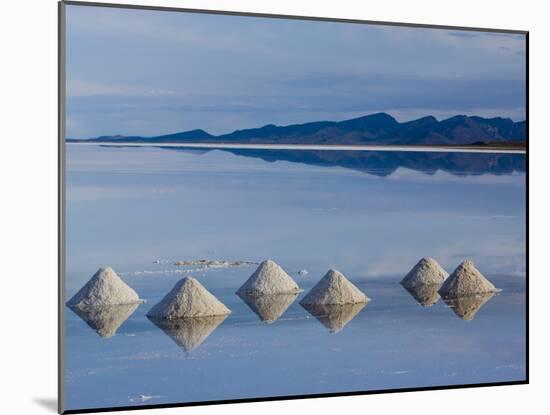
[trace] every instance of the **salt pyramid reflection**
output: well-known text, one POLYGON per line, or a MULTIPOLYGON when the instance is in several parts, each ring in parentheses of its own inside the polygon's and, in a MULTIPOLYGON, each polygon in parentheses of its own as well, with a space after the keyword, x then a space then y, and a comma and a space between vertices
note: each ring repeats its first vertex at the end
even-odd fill
POLYGON ((165 333, 181 348, 186 352, 189 353, 198 348, 212 333, 227 317, 227 315, 220 315, 216 316, 193 317, 174 319, 159 319, 154 317, 148 316, 149 320, 151 321, 165 333))
POLYGON ((407 286, 403 285, 403 287, 421 306, 425 307, 429 307, 435 304, 441 298, 438 292, 442 284, 431 284, 429 285, 419 285, 412 287, 407 286))
POLYGON ((131 304, 112 305, 92 306, 77 306, 69 307, 72 311, 85 321, 92 329, 96 331, 98 335, 104 338, 109 338, 115 335, 118 329, 134 312, 141 303, 135 303, 131 304))
POLYGON ((354 304, 321 304, 317 305, 311 304, 300 304, 305 309, 312 315, 332 333, 337 333, 343 329, 368 303, 356 303, 354 304))
POLYGON ((295 300, 298 295, 297 293, 291 294, 249 295, 239 292, 237 294, 261 320, 267 323, 272 323, 281 317, 281 316, 295 300))
POLYGON ((484 293, 469 296, 465 296, 449 298, 443 298, 443 300, 454 312, 460 318, 468 321, 473 320, 476 314, 496 293, 484 293))

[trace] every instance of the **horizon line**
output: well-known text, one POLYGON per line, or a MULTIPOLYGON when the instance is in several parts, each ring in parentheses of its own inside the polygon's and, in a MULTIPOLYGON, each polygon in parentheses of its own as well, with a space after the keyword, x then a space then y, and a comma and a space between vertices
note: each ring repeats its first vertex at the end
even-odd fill
POLYGON ((121 143, 113 142, 66 142, 66 144, 81 145, 90 145, 110 147, 154 147, 159 148, 224 149, 249 149, 282 150, 321 151, 374 151, 397 152, 440 152, 463 153, 492 153, 515 154, 527 155, 526 149, 500 148, 493 147, 479 148, 472 146, 466 146, 462 147, 458 146, 416 145, 309 145, 303 144, 299 145, 291 144, 257 144, 213 143, 153 143, 125 142, 121 143))

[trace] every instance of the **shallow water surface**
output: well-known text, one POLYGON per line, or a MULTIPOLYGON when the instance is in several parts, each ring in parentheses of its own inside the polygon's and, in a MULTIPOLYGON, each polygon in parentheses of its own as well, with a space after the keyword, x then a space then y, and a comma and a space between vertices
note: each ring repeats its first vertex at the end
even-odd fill
POLYGON ((67 409, 187 402, 523 380, 525 373, 525 161, 522 155, 355 152, 335 152, 211 151, 67 145, 67 299, 75 293, 99 267, 109 265, 148 302, 135 307, 106 308, 93 313, 75 313, 66 307, 66 405, 67 409), (463 259, 470 259, 502 292, 493 296, 445 303, 435 292, 407 292, 398 282, 422 256, 432 256, 450 273, 463 259), (149 320, 144 314, 181 278, 191 274, 233 311, 228 317, 169 323, 149 320), (173 262, 200 258, 259 261, 272 257, 305 289, 297 296, 253 299, 236 296, 235 292, 254 270, 256 265, 222 268, 173 266, 173 262), (366 305, 307 309, 298 302, 331 266, 341 271, 373 300, 366 305))

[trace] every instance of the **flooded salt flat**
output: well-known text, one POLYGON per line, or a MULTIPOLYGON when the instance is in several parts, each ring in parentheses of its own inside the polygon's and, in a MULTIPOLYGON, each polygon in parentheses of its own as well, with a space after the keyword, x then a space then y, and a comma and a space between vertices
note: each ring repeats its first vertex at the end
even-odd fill
POLYGON ((525 167, 523 155, 437 154, 429 159, 422 153, 390 156, 369 151, 369 156, 279 153, 263 150, 241 155, 219 150, 208 151, 147 148, 111 148, 71 145, 67 146, 67 299, 75 293, 100 266, 111 265, 146 303, 135 307, 101 310, 91 315, 77 314, 66 308, 67 409, 262 397, 521 380, 525 378, 525 167), (409 292, 398 283, 421 256, 431 255, 450 273, 463 259, 470 259, 502 292, 489 298, 481 296, 462 301, 444 301, 434 292, 409 292), (181 277, 192 275, 233 311, 229 316, 163 324, 144 316, 181 277), (296 296, 256 299, 238 297, 235 292, 257 267, 251 264, 226 268, 180 267, 174 262, 201 258, 258 262, 273 257, 305 291, 296 296), (298 303, 331 266, 338 269, 373 300, 366 305, 307 310, 298 303))

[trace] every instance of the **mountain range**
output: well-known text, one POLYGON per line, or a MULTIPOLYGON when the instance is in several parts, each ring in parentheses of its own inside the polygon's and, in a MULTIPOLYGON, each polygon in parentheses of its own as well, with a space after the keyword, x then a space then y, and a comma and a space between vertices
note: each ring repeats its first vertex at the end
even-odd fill
POLYGON ((455 145, 488 144, 500 145, 513 144, 526 144, 526 121, 515 122, 508 118, 485 118, 478 116, 459 115, 440 121, 431 115, 411 121, 401 123, 387 113, 377 113, 342 121, 321 121, 281 126, 269 124, 259 128, 243 129, 220 135, 212 135, 201 129, 151 137, 135 136, 104 136, 82 140, 68 139, 67 141, 115 142, 126 143, 131 142, 154 143, 188 143, 192 142, 211 143, 268 144, 314 144, 337 145, 455 145))

